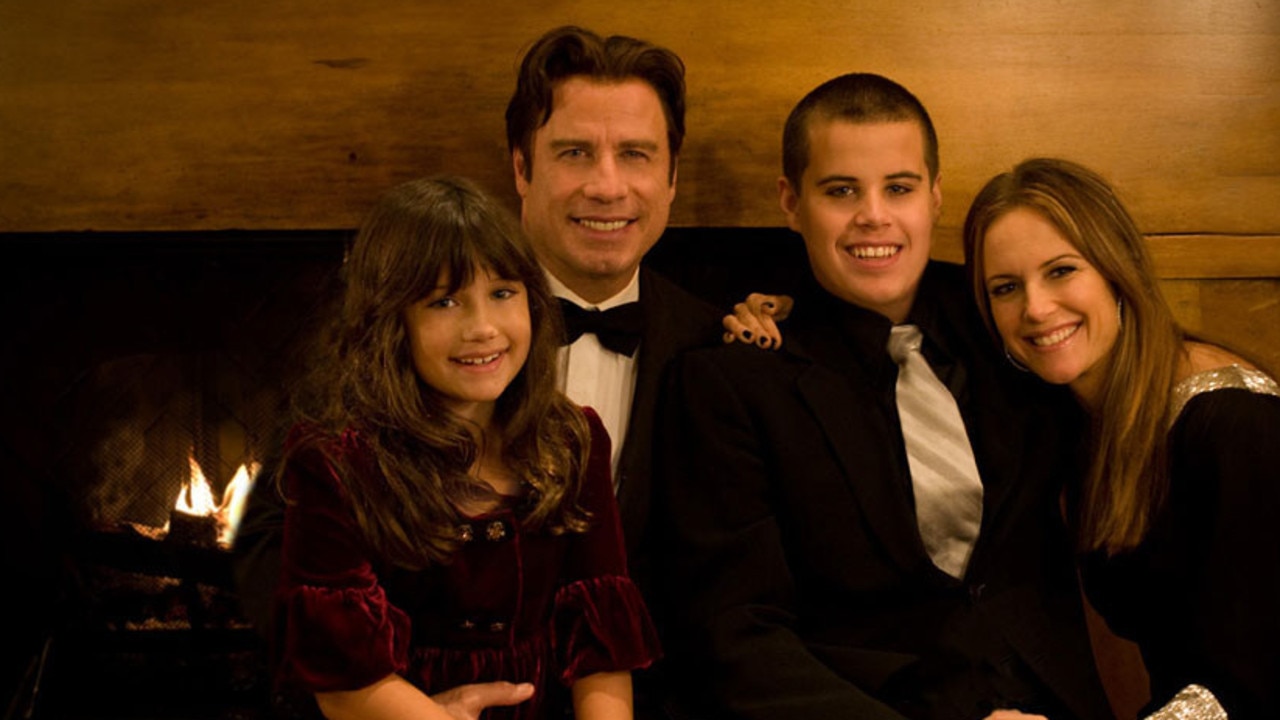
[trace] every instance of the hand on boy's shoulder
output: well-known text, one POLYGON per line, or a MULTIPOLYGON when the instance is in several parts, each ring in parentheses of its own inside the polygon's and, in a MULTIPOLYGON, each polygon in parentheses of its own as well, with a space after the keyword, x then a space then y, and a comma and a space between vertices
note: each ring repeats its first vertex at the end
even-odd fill
POLYGON ((726 344, 738 341, 765 349, 779 349, 782 343, 782 336, 777 324, 788 317, 794 305, 793 297, 785 295, 773 295, 758 293, 752 293, 742 302, 735 304, 732 314, 726 315, 722 322, 725 331, 723 339, 726 344))

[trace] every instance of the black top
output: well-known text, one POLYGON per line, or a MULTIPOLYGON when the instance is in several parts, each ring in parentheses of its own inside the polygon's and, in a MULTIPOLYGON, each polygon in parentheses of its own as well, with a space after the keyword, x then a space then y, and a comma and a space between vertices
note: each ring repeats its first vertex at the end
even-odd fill
POLYGON ((908 464, 893 399, 897 367, 886 351, 889 320, 829 298, 802 298, 787 325, 783 349, 775 354, 740 345, 690 352, 675 365, 659 432, 657 494, 672 525, 661 564, 664 600, 677 628, 667 636, 668 658, 681 665, 691 702, 710 717, 783 718, 978 718, 1001 706, 1057 717, 1108 717, 1110 712, 1092 664, 1071 550, 1056 502, 1070 465, 1065 440, 1075 438, 1056 424, 1063 393, 1018 375, 1000 359, 974 310, 960 267, 934 263, 926 270, 910 320, 926 334, 924 353, 957 396, 984 483, 984 521, 965 579, 955 580, 932 565, 916 529, 908 464))
POLYGON ((1151 679, 1152 707, 1159 707, 1189 682, 1204 685, 1214 692, 1233 720, 1280 717, 1280 517, 1280 398, 1239 389, 1221 389, 1195 396, 1188 402, 1171 430, 1171 490, 1167 504, 1154 522, 1150 534, 1136 550, 1107 559, 1099 553, 1087 557, 1083 567, 1086 591, 1113 630, 1139 644, 1151 679))

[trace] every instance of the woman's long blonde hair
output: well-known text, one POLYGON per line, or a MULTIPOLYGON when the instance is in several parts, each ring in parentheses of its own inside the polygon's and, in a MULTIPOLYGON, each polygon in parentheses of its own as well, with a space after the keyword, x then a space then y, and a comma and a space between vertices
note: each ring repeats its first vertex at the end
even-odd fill
POLYGON ((524 523, 557 532, 585 530, 586 513, 576 504, 589 450, 589 431, 581 411, 556 390, 556 356, 562 331, 556 302, 524 235, 509 214, 470 182, 453 176, 410 181, 391 190, 373 208, 356 236, 344 266, 345 287, 340 310, 300 402, 301 425, 309 432, 293 445, 320 448, 335 465, 352 500, 358 522, 371 546, 391 563, 413 569, 446 561, 457 547, 458 503, 492 492, 467 474, 479 454, 473 434, 443 406, 439 393, 417 377, 402 313, 447 278, 452 292, 470 283, 480 271, 525 283, 532 333, 527 362, 497 401, 494 416, 502 458, 527 486, 531 506, 524 523), (331 451, 335 438, 352 430, 371 452, 378 471, 345 466, 354 459, 331 451))
POLYGON ((1161 293, 1143 235, 1110 186, 1096 173, 1066 160, 1038 158, 1019 163, 1013 170, 996 176, 982 188, 969 210, 964 227, 964 249, 975 298, 990 329, 998 341, 985 282, 983 240, 992 223, 1018 207, 1034 211, 1051 223, 1108 282, 1117 300, 1121 320, 1118 335, 1108 359, 1098 407, 1092 409, 1092 462, 1079 488, 1068 488, 1067 499, 1081 549, 1115 552, 1135 547, 1144 537, 1169 491, 1168 442, 1172 392, 1186 337, 1161 293))

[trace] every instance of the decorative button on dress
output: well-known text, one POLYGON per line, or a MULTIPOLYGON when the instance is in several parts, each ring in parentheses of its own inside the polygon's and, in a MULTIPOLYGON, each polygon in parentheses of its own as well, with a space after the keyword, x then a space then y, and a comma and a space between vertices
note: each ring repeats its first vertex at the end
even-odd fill
MULTIPOLYGON (((394 672, 431 694, 467 683, 502 680, 535 683, 535 698, 512 708, 493 708, 485 718, 540 718, 556 716, 568 702, 567 688, 577 679, 597 672, 630 670, 648 666, 659 656, 657 636, 639 593, 627 575, 623 542, 610 477, 609 440, 595 413, 587 409, 592 446, 579 504, 592 515, 588 532, 556 534, 524 529, 519 500, 486 514, 466 518, 457 531, 460 548, 449 564, 414 572, 387 566, 367 549, 338 476, 317 449, 297 452, 286 469, 285 486, 288 499, 281 582, 277 600, 281 631, 280 680, 310 692, 359 689, 394 672)), ((349 432, 334 440, 328 452, 352 460, 350 467, 375 467, 358 433, 349 432)))

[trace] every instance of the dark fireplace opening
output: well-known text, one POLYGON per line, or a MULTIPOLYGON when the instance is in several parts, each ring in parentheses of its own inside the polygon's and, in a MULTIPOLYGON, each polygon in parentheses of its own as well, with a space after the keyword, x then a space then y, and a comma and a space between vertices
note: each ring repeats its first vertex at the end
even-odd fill
POLYGON ((6 573, 21 605, 5 655, 7 717, 84 718, 186 717, 249 718, 279 715, 272 707, 266 641, 242 614, 231 577, 230 554, 212 512, 237 482, 243 487, 275 438, 286 415, 288 385, 318 311, 333 294, 347 233, 323 233, 4 236, 9 263, 4 293, 11 313, 1 368, 6 388, 3 418, 4 504, 11 509, 5 525, 6 573))
MULTIPOLYGON (((236 718, 293 717, 304 712, 272 694, 266 641, 243 615, 232 579, 229 550, 217 541, 215 520, 178 511, 178 502, 222 501, 275 445, 287 419, 287 388, 305 362, 306 346, 337 287, 346 231, 0 235, 8 262, 3 292, 9 319, 0 365, 5 400, 0 411, 0 462, 6 476, 0 488, 5 566, 14 611, 0 669, 8 718, 236 718)), ((725 309, 751 290, 786 291, 807 274, 800 240, 781 229, 672 229, 649 256, 651 266, 725 309)))

